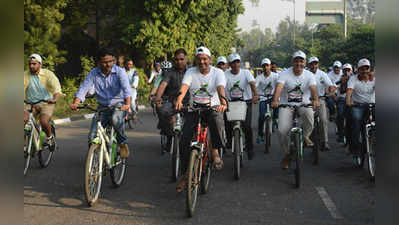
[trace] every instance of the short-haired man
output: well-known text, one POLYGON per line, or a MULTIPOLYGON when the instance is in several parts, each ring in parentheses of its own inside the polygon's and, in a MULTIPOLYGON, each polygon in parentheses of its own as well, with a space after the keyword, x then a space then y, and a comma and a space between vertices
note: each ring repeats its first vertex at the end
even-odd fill
MULTIPOLYGON (((43 100, 44 102, 39 103, 34 105, 32 110, 35 116, 39 116, 40 123, 43 130, 46 134, 47 138, 45 144, 48 145, 50 150, 53 151, 55 146, 54 138, 52 134, 50 122, 51 118, 53 114, 56 102, 62 92, 60 83, 58 79, 52 71, 42 68, 43 62, 41 56, 37 54, 33 54, 28 58, 29 62, 29 70, 24 72, 24 100, 29 103, 35 103, 43 100)), ((29 113, 26 111, 29 106, 25 104, 24 117, 24 124, 28 121, 29 117, 29 113)))
MULTIPOLYGON (((253 145, 253 134, 251 126, 252 118, 252 103, 257 103, 258 99, 258 93, 257 93, 255 80, 253 76, 248 69, 241 69, 241 59, 240 54, 234 53, 229 55, 229 62, 231 69, 225 72, 226 80, 226 94, 229 101, 233 100, 232 92, 236 91, 240 91, 242 99, 247 102, 247 106, 246 117, 243 127, 245 134, 245 145, 249 160, 252 160, 254 156, 253 145)), ((228 137, 232 137, 231 133, 233 128, 231 123, 227 123, 226 132, 229 133, 228 137)), ((230 139, 227 140, 230 141, 230 139)))
MULTIPOLYGON (((211 156, 214 166, 218 169, 222 169, 223 162, 218 153, 218 149, 225 146, 224 145, 222 137, 223 119, 222 114, 227 108, 227 103, 223 97, 225 97, 225 92, 224 88, 226 84, 225 76, 223 75, 223 71, 210 65, 211 61, 211 53, 206 47, 200 46, 195 53, 196 67, 193 67, 187 70, 182 81, 182 85, 180 89, 180 94, 176 102, 176 110, 180 110, 183 105, 183 100, 188 90, 191 97, 190 98, 190 102, 193 100, 192 96, 199 91, 207 93, 211 95, 211 106, 215 106, 217 112, 209 111, 204 117, 208 124, 210 132, 211 146, 211 156)), ((185 114, 185 122, 183 127, 182 148, 182 167, 185 172, 189 159, 189 145, 194 133, 196 124, 199 119, 195 113, 189 112, 185 114)), ((177 186, 177 191, 181 192, 187 182, 187 172, 177 186)))
MULTIPOLYGON (((131 103, 132 90, 126 73, 124 69, 114 64, 114 55, 109 49, 99 49, 96 59, 98 63, 98 66, 92 69, 88 74, 76 93, 75 94, 75 98, 73 102, 70 106, 72 110, 77 110, 79 103, 80 103, 85 101, 85 97, 90 88, 94 87, 98 104, 99 104, 98 108, 106 110, 102 115, 101 121, 103 125, 107 124, 109 120, 115 129, 117 142, 119 145, 121 158, 126 158, 129 156, 129 152, 127 142, 127 137, 125 133, 125 125, 124 125, 126 114, 130 107, 131 103), (113 110, 109 107, 120 107, 121 110, 113 110)), ((97 123, 95 118, 93 118, 89 135, 89 141, 93 140, 96 136, 97 132, 97 123)))
POLYGON ((321 123, 321 128, 322 133, 321 135, 322 139, 322 143, 321 150, 327 151, 331 149, 328 144, 328 123, 326 103, 325 99, 326 95, 326 88, 328 91, 327 95, 334 94, 336 89, 336 85, 332 83, 330 79, 327 74, 323 71, 319 69, 319 59, 316 57, 311 57, 308 62, 308 66, 309 70, 313 73, 317 86, 320 104, 319 111, 319 115, 321 123))
MULTIPOLYGON (((291 105, 296 105, 309 104, 312 97, 313 108, 316 109, 320 105, 318 97, 316 82, 312 73, 304 69, 306 64, 306 54, 301 51, 296 51, 292 57, 292 67, 279 74, 279 78, 277 82, 276 90, 273 99, 272 107, 278 107, 280 103, 291 105)), ((289 166, 291 159, 289 152, 289 140, 288 133, 292 126, 292 122, 293 112, 291 108, 281 108, 279 112, 279 128, 278 126, 279 133, 280 147, 285 155, 281 163, 281 167, 286 170, 289 166)), ((313 144, 309 137, 313 129, 314 115, 313 109, 305 107, 301 107, 299 110, 300 119, 302 120, 304 140, 307 146, 313 146, 313 144)))

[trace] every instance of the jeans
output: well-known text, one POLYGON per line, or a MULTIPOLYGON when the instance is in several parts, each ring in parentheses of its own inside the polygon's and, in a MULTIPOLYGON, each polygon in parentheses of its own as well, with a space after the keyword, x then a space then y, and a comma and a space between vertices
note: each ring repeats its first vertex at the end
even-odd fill
MULTIPOLYGON (((180 143, 182 156, 182 167, 183 171, 186 171, 189 162, 190 152, 190 143, 193 137, 197 127, 199 118, 197 113, 189 112, 184 115, 184 123, 182 131, 182 139, 180 143)), ((202 120, 206 121, 208 125, 208 130, 211 141, 211 149, 218 149, 224 147, 224 141, 222 137, 223 119, 222 114, 214 111, 210 111, 202 114, 202 120)))
MULTIPOLYGON (((267 110, 267 106, 269 103, 269 110, 273 110, 270 105, 271 102, 269 101, 262 101, 260 102, 259 103, 259 110, 258 127, 258 136, 263 137, 263 127, 265 119, 265 115, 267 110)), ((273 116, 274 117, 275 117, 274 113, 273 116)))
MULTIPOLYGON (((116 133, 116 137, 118 144, 127 144, 127 137, 125 133, 125 123, 126 111, 108 109, 108 110, 105 111, 101 113, 101 123, 104 128, 108 125, 111 120, 111 124, 114 128, 116 133)), ((97 135, 97 121, 96 117, 93 117, 90 130, 88 137, 89 141, 93 140, 97 135)), ((97 108, 102 109, 106 108, 107 107, 101 106, 97 108)))
POLYGON ((335 114, 335 106, 336 102, 334 98, 332 97, 327 97, 327 106, 329 110, 330 114, 330 116, 335 114))
MULTIPOLYGON (((279 113, 279 125, 278 129, 279 131, 279 135, 280 147, 283 153, 288 154, 289 152, 289 142, 290 138, 289 138, 288 134, 293 125, 293 109, 289 108, 290 107, 286 107, 284 108, 280 108, 279 113)), ((312 108, 302 107, 298 109, 299 116, 300 116, 299 120, 302 121, 303 133, 304 136, 310 136, 312 132, 314 123, 314 113, 312 108)))
MULTIPOLYGON (((345 134, 345 129, 344 125, 345 119, 349 117, 347 117, 348 111, 345 98, 341 97, 340 97, 337 102, 337 112, 336 123, 338 131, 338 135, 339 137, 343 137, 345 134)), ((347 122, 349 121, 348 119, 347 122)))
POLYGON ((353 153, 359 152, 361 145, 360 134, 362 127, 364 119, 367 115, 368 109, 365 107, 352 107, 351 110, 351 117, 352 121, 351 128, 351 137, 350 148, 353 153))

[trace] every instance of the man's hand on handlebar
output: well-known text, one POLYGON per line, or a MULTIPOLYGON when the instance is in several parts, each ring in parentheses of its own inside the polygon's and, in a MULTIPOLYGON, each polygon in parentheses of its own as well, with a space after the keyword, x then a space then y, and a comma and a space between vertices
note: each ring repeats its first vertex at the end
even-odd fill
POLYGON ((278 108, 279 104, 279 102, 277 101, 273 101, 271 105, 272 108, 278 108))
POLYGON ((312 102, 312 107, 314 110, 320 107, 320 103, 318 99, 317 99, 313 101, 312 102))
POLYGON ((74 111, 78 109, 79 103, 72 103, 71 105, 70 103, 70 108, 74 111))
POLYGON ((227 106, 223 104, 220 105, 219 104, 216 108, 216 111, 219 112, 225 112, 223 111, 227 110, 227 106))

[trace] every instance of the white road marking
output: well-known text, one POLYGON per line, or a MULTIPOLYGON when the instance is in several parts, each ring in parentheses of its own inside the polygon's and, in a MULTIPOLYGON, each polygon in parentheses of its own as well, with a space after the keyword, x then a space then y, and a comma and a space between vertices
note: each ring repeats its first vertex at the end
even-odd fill
POLYGON ((70 123, 71 122, 70 118, 66 118, 64 119, 60 119, 54 120, 54 123, 57 124, 70 123))
POLYGON ((329 211, 331 215, 334 219, 343 219, 342 215, 341 215, 337 209, 336 205, 335 204, 329 196, 324 187, 316 187, 316 189, 318 193, 326 207, 329 211))

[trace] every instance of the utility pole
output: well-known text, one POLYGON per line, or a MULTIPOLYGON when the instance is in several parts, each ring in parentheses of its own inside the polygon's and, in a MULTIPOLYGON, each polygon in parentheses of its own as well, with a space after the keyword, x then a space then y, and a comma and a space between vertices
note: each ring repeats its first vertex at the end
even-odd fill
POLYGON ((296 45, 295 47, 296 41, 296 15, 295 4, 296 0, 293 0, 293 4, 294 16, 294 24, 293 29, 294 27, 293 34, 293 47, 295 51, 296 45))
POLYGON ((346 40, 347 37, 347 8, 346 3, 347 5, 347 0, 343 0, 344 2, 344 36, 346 40))

